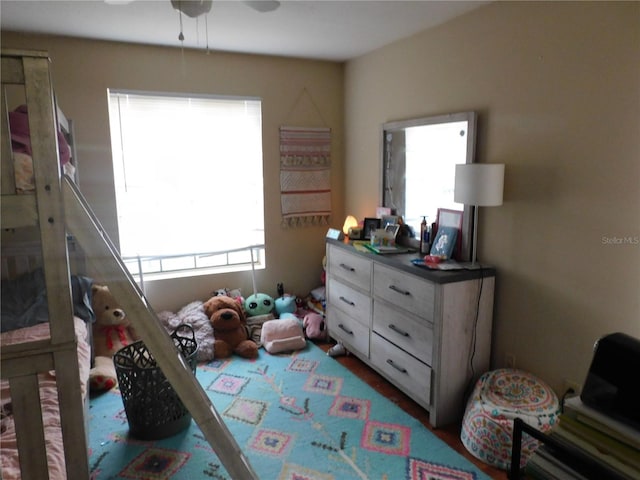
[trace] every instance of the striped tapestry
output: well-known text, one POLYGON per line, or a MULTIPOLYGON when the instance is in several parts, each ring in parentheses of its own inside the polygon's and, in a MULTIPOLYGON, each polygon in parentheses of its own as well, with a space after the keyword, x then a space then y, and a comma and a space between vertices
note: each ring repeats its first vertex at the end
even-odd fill
POLYGON ((331 211, 331 180, 330 175, 331 155, 331 132, 329 128, 280 127, 280 168, 281 202, 283 225, 292 227, 299 226, 328 224, 331 211))

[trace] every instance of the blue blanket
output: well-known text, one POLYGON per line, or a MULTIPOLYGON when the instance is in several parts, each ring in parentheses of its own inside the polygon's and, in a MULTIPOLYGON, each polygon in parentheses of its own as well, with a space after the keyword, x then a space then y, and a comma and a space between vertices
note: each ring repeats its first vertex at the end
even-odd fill
MULTIPOLYGON (((44 273, 42 269, 37 269, 32 272, 23 275, 12 280, 3 280, 1 287, 1 312, 0 331, 3 332, 26 327, 49 321, 46 286, 45 286, 44 273)), ((74 315, 92 324, 95 320, 95 316, 91 307, 91 288, 93 280, 87 277, 72 275, 71 279, 73 306, 74 315)))

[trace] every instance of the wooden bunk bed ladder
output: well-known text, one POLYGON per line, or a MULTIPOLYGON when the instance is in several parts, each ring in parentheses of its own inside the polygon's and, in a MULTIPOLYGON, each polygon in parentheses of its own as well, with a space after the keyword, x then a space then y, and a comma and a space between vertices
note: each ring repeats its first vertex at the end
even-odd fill
POLYGON ((207 395, 150 306, 139 287, 125 266, 117 251, 81 193, 76 186, 68 177, 63 177, 62 186, 66 222, 69 232, 73 235, 86 256, 87 265, 92 275, 105 281, 114 295, 126 311, 136 330, 143 340, 164 374, 200 428, 205 437, 218 456, 232 478, 246 480, 258 478, 241 450, 207 395))

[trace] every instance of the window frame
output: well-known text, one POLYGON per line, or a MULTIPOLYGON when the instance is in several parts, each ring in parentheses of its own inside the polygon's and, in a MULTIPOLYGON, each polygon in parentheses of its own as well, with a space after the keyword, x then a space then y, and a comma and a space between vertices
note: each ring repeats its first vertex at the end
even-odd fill
MULTIPOLYGON (((151 99, 159 99, 165 97, 169 99, 204 100, 238 101, 245 102, 257 102, 258 114, 257 119, 260 144, 259 152, 261 195, 259 202, 262 212, 261 228, 251 230, 259 232, 262 242, 241 244, 238 248, 217 249, 212 251, 169 254, 152 254, 124 255, 122 259, 130 272, 135 279, 160 279, 185 277, 243 271, 250 269, 266 269, 265 224, 266 226, 264 194, 264 142, 262 128, 262 110, 263 102, 262 98, 253 96, 240 96, 148 91, 121 89, 107 89, 107 95, 109 114, 109 126, 112 139, 111 161, 114 168, 114 181, 116 204, 118 204, 118 192, 122 185, 126 183, 126 172, 123 183, 117 176, 115 162, 121 162, 125 165, 124 147, 117 151, 113 148, 114 142, 122 139, 122 129, 114 139, 113 126, 115 121, 121 128, 120 110, 118 105, 118 120, 113 120, 112 116, 114 113, 112 104, 119 97, 130 95, 151 99), (185 260, 190 258, 194 261, 193 267, 183 267, 166 268, 163 264, 181 259, 185 260), (210 265, 196 265, 203 259, 223 256, 227 258, 226 262, 210 265), (145 264, 156 262, 160 267, 149 269, 141 268, 145 264), (232 256, 237 258, 233 261, 228 260, 232 256), (130 268, 133 264, 137 268, 130 268)), ((118 236, 122 244, 122 238, 120 231, 120 214, 117 214, 118 236)), ((256 195, 254 199, 260 198, 256 195)))

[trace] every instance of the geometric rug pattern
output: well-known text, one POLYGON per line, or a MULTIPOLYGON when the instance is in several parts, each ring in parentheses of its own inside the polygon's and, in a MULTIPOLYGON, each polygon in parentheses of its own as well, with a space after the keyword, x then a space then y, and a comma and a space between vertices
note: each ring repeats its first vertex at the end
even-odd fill
MULTIPOLYGON (((286 354, 272 355, 261 349, 257 359, 248 360, 235 356, 198 365, 195 375, 261 480, 482 480, 489 478, 466 459, 450 448, 415 419, 378 393, 315 345, 310 342, 304 350, 286 354)), ((127 418, 118 388, 91 399, 89 424, 90 438, 90 465, 92 480, 113 479, 203 479, 232 480, 219 460, 194 421, 183 431, 169 438, 152 441, 142 441, 130 436, 127 418)))

